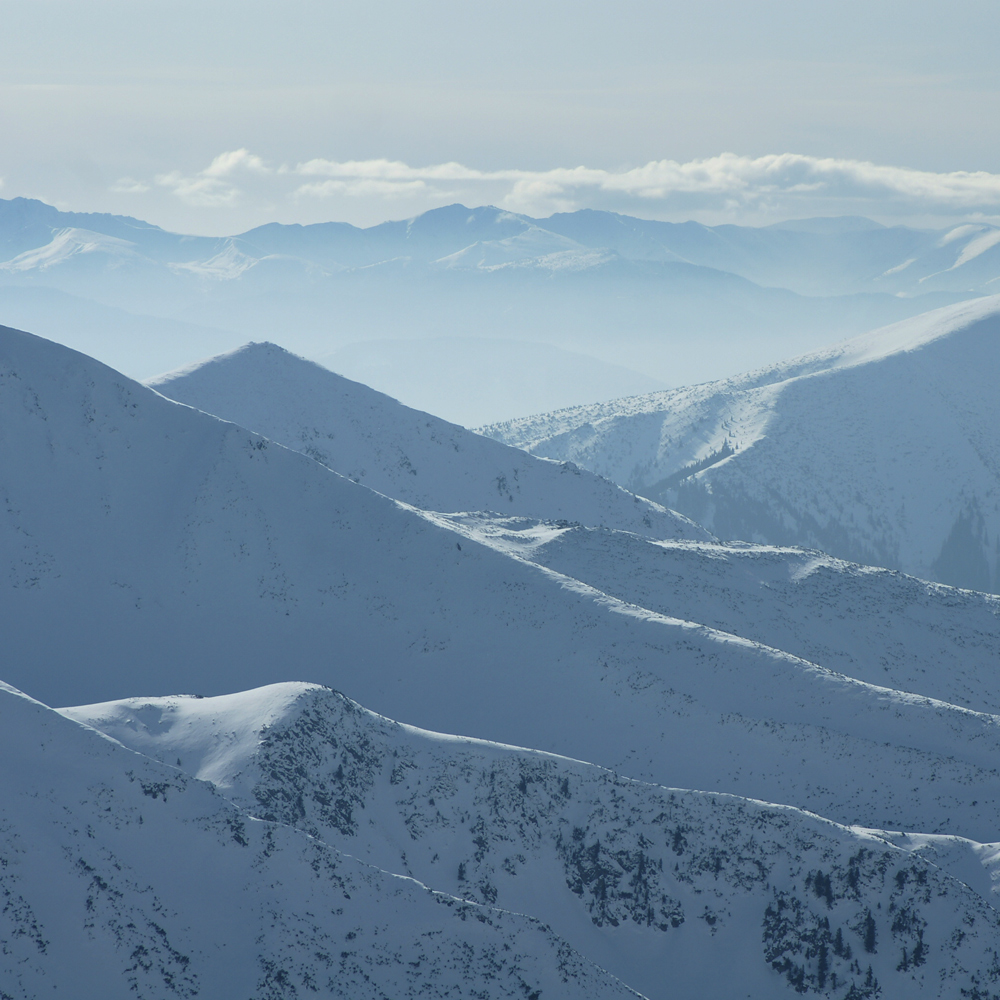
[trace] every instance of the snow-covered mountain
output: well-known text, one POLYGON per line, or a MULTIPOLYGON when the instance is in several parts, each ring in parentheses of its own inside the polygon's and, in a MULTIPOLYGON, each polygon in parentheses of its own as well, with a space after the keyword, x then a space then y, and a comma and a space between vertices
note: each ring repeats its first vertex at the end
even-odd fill
POLYGON ((913 692, 979 710, 1000 711, 994 675, 1000 640, 1000 600, 981 594, 961 594, 897 573, 849 564, 814 551, 741 544, 692 544, 710 540, 692 524, 635 504, 634 497, 578 470, 567 480, 564 466, 548 462, 532 465, 522 453, 411 409, 270 344, 255 344, 148 383, 166 395, 255 430, 389 496, 428 510, 465 512, 442 521, 476 541, 582 581, 625 602, 757 641, 871 683, 913 692), (497 484, 516 483, 519 489, 498 500, 497 484), (484 514, 492 506, 515 514, 484 514))
MULTIPOLYGON (((649 786, 567 758, 402 727, 327 689, 297 683, 215 698, 136 699, 64 710, 62 714, 103 731, 133 748, 211 783, 246 813, 272 824, 284 824, 383 870, 403 873, 452 896, 529 915, 650 1000, 676 997, 773 999, 805 992, 833 998, 988 995, 1000 987, 995 951, 1000 935, 995 899, 996 846, 931 837, 913 838, 912 851, 890 846, 891 835, 841 827, 802 811, 729 796, 649 786)), ((347 917, 359 904, 341 903, 347 917)))
MULTIPOLYGON (((389 997, 623 998, 635 995, 534 919, 431 890, 419 882, 349 857, 319 838, 245 810, 205 782, 132 751, 88 727, 68 720, 5 684, 0 688, 0 995, 15 1000, 67 995, 78 1000, 111 1000, 210 997, 231 1000, 286 1000, 307 995, 373 1000, 389 997)), ((959 910, 985 929, 987 918, 949 885, 951 897, 941 909, 943 933, 948 910, 959 910)), ((960 981, 977 971, 961 957, 952 967, 960 981)))
POLYGON ((793 220, 761 228, 730 225, 708 226, 693 222, 679 224, 637 219, 608 212, 585 210, 555 215, 538 223, 585 246, 606 246, 626 258, 665 261, 683 261, 736 274, 762 285, 786 288, 807 295, 832 295, 879 291, 908 295, 942 291, 987 294, 1000 278, 1000 228, 989 224, 966 224, 942 230, 920 230, 902 226, 886 227, 865 218, 822 218, 793 220))
POLYGON ((486 428, 490 435, 540 455, 575 462, 694 517, 721 537, 818 547, 843 558, 897 568, 922 577, 981 590, 1000 590, 1000 448, 995 428, 1000 425, 1000 296, 933 311, 820 352, 733 379, 594 406, 577 408, 486 428))
POLYGON ((1000 597, 941 586, 893 571, 844 562, 817 551, 737 542, 725 544, 650 539, 613 529, 541 524, 529 519, 458 513, 447 518, 452 526, 484 544, 587 583, 602 592, 651 611, 702 624, 767 645, 872 684, 912 692, 976 710, 1000 714, 1000 693, 996 684, 997 652, 1000 647, 1000 597))
MULTIPOLYGON (((658 387, 622 388, 623 368, 671 386, 727 376, 981 292, 996 275, 990 269, 1000 246, 987 246, 992 230, 934 233, 856 224, 760 229, 655 223, 608 213, 581 212, 539 220, 489 207, 447 206, 410 219, 362 229, 342 224, 268 225, 237 236, 210 238, 169 233, 138 220, 110 215, 61 212, 39 201, 0 199, 0 323, 23 326, 83 350, 134 376, 143 378, 252 339, 278 339, 288 348, 316 360, 355 345, 409 338, 415 351, 427 340, 428 350, 413 367, 390 352, 381 389, 427 406, 419 370, 432 364, 443 340, 470 339, 473 348, 449 356, 455 379, 439 382, 431 410, 469 425, 658 387), (504 341, 510 359, 522 358, 525 342, 585 357, 593 391, 589 399, 566 398, 565 387, 555 384, 550 395, 538 381, 532 394, 508 390, 519 377, 498 383, 475 349, 478 341, 504 341), (167 327, 206 334, 205 347, 192 351, 188 336, 176 343, 167 327), (102 323, 76 324, 96 310, 104 311, 102 323), (482 403, 468 406, 470 387, 482 403)), ((530 352, 522 361, 530 383, 533 364, 530 352)))
POLYGON ((255 431, 381 493, 423 509, 437 511, 497 511, 544 520, 565 520, 593 526, 605 525, 658 538, 710 539, 710 535, 691 521, 571 464, 538 459, 431 415, 410 408, 385 395, 292 354, 271 343, 253 344, 146 382, 164 395, 255 431))
MULTIPOLYGON (((295 678, 335 685, 389 716, 441 732, 456 732, 573 756, 662 784, 735 793, 809 808, 838 822, 993 839, 1000 819, 1000 728, 996 716, 854 679, 750 639, 630 604, 580 581, 476 540, 451 515, 427 513, 389 499, 261 436, 170 400, 74 352, 15 331, 2 331, 0 366, 0 558, 6 584, 0 612, 8 677, 20 688, 56 704, 93 702, 141 691, 218 693, 295 678)), ((936 616, 961 595, 944 588, 916 596, 936 616)), ((691 573, 693 592, 706 581, 691 573)))

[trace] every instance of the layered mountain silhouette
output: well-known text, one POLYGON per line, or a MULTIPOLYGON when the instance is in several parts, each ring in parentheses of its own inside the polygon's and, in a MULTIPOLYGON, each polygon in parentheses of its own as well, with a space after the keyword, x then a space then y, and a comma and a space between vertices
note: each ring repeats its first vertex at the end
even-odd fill
MULTIPOLYGON (((722 541, 690 519, 565 460, 547 460, 413 409, 269 343, 254 343, 143 384, 67 347, 5 327, 0 330, 0 617, 5 652, 0 704, 1 989, 20 1000, 58 990, 85 997, 306 996, 667 997, 673 995, 874 997, 988 996, 1000 988, 994 884, 1000 787, 995 666, 1000 647, 1000 599, 786 545, 722 541)), ((754 384, 778 412, 786 387, 868 371, 889 400, 933 371, 944 388, 975 369, 986 384, 995 304, 979 301, 805 360, 779 380, 754 384), (880 365, 928 359, 887 379, 880 365)), ((729 463, 765 440, 732 433, 729 463)), ((521 433, 577 418, 569 411, 507 430, 521 433)), ((967 376, 966 413, 990 412, 967 376)), ((769 412, 739 428, 782 426, 769 412)))
POLYGON ((762 229, 660 223, 592 210, 537 219, 489 207, 447 206, 411 219, 361 229, 344 224, 267 225, 236 236, 213 238, 169 233, 133 218, 61 212, 39 201, 0 201, 0 323, 34 329, 141 379, 255 339, 272 340, 313 359, 335 358, 338 370, 468 426, 729 375, 990 290, 1000 274, 1000 231, 984 224, 937 232, 883 227, 865 220, 812 220, 762 229), (501 382, 489 374, 504 353, 512 360, 501 382), (524 344, 540 345, 536 359, 524 344))

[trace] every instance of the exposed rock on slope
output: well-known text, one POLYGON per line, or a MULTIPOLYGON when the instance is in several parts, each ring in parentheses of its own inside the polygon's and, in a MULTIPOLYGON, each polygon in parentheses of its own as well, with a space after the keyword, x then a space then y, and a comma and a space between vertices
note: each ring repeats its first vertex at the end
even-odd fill
POLYGON ((0 618, 10 679, 56 703, 90 702, 142 690, 217 693, 298 676, 345 688, 384 713, 423 726, 567 754, 665 784, 731 792, 808 807, 837 821, 992 839, 1000 821, 1000 728, 995 717, 850 679, 771 647, 622 602, 573 579, 480 544, 442 517, 397 504, 251 432, 170 401, 71 351, 11 330, 2 335, 0 458, 3 503, 0 551, 7 583, 0 618))
POLYGON ((11 1000, 32 1000, 51 995, 97 1000, 212 997, 236 1000, 288 1000, 305 995, 370 1000, 392 997, 601 998, 621 1000, 634 994, 533 920, 431 891, 419 883, 366 865, 283 823, 257 820, 210 787, 63 717, 5 685, 0 687, 0 995, 11 1000))
POLYGON ((798 810, 727 796, 650 786, 565 758, 401 727, 324 688, 287 684, 225 697, 142 699, 63 710, 134 747, 211 781, 250 814, 292 826, 384 869, 403 872, 451 894, 537 916, 580 951, 650 998, 665 1000, 672 996, 777 998, 802 993, 833 997, 900 997, 993 994, 1000 986, 994 955, 1000 933, 988 871, 980 862, 993 853, 977 844, 964 844, 965 868, 977 869, 981 895, 916 854, 894 848, 879 834, 847 829, 798 810))

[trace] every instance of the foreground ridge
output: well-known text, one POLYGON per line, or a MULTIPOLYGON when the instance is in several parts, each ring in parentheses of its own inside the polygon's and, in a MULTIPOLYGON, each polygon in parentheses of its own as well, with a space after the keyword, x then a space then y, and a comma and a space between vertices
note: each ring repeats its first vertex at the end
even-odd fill
POLYGON ((536 916, 580 951, 648 997, 691 996, 775 998, 806 992, 838 998, 932 996, 976 988, 990 996, 1000 982, 993 954, 1000 930, 990 880, 993 849, 951 838, 910 836, 916 852, 890 846, 889 835, 839 826, 807 812, 736 797, 651 786, 567 758, 400 726, 323 687, 284 684, 219 698, 135 699, 62 711, 67 715, 211 782, 250 815, 291 826, 385 870, 398 871, 457 897, 536 916), (946 873, 949 864, 962 872, 980 891, 946 873))

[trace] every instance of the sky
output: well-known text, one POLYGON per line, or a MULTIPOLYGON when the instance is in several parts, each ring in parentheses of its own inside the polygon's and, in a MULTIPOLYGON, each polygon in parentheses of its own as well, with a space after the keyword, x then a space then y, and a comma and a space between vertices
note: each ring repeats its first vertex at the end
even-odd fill
POLYGON ((199 0, 0 0, 0 197, 35 197, 69 210, 126 213, 178 231, 222 235, 271 221, 306 223, 333 220, 369 225, 451 203, 492 204, 541 217, 578 208, 608 209, 649 218, 761 225, 797 216, 859 214, 882 221, 941 227, 960 219, 1000 221, 1000 23, 995 0, 868 2, 702 0, 698 3, 619 1, 322 0, 199 0))

